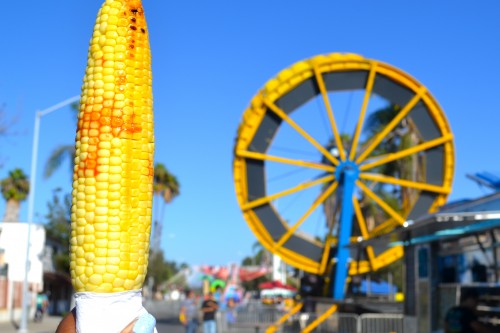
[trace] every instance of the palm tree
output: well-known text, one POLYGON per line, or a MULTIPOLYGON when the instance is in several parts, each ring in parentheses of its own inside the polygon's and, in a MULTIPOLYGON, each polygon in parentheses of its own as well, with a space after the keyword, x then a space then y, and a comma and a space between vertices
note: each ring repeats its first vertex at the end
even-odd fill
MULTIPOLYGON (((44 178, 49 178, 61 165, 65 160, 70 160, 70 175, 72 178, 73 172, 73 162, 75 158, 75 147, 74 142, 73 144, 63 145, 59 146, 54 149, 49 157, 45 166, 44 173, 44 178)), ((74 113, 76 124, 79 108, 79 102, 75 102, 71 104, 71 109, 74 113)))
POLYGON ((252 246, 252 252, 254 255, 252 259, 254 265, 264 266, 267 267, 271 265, 272 263, 272 253, 265 248, 259 241, 256 241, 252 246))
POLYGON ((5 213, 3 219, 4 222, 19 222, 20 203, 26 199, 28 195, 30 189, 30 185, 29 181, 27 177, 21 169, 17 168, 9 172, 9 176, 1 181, 1 190, 3 198, 7 201, 5 213))
POLYGON ((159 221, 163 221, 165 206, 171 202, 176 197, 180 194, 180 185, 176 177, 161 163, 156 163, 154 171, 154 185, 153 187, 156 205, 154 216, 153 238, 152 247, 153 252, 160 252, 160 245, 162 229, 162 225, 159 221), (163 205, 159 205, 161 201, 163 205))
MULTIPOLYGON (((407 149, 418 144, 420 140, 415 127, 410 118, 404 118, 398 125, 379 145, 371 154, 382 155, 407 149)), ((382 174, 389 175, 402 179, 414 181, 421 181, 423 177, 422 166, 423 162, 417 153, 390 163, 385 164, 379 167, 377 171, 382 174)), ((379 132, 401 111, 401 107, 397 105, 392 104, 376 111, 369 116, 366 123, 366 131, 373 135, 379 132)), ((399 210, 407 211, 417 198, 418 191, 410 188, 402 187, 399 189, 393 189, 393 193, 389 193, 385 192, 386 197, 392 197, 395 204, 399 206, 399 210)), ((383 192, 382 188, 378 188, 379 192, 383 192)))
MULTIPOLYGON (((373 151, 369 156, 378 156, 406 149, 419 143, 419 139, 415 127, 409 118, 405 118, 398 125, 373 151)), ((378 183, 372 183, 368 186, 396 211, 407 211, 416 199, 418 192, 414 189, 402 187, 400 189, 388 187, 378 183)), ((421 178, 423 168, 418 168, 422 163, 416 154, 396 161, 382 165, 372 171, 402 179, 417 181, 421 178)), ((364 131, 369 138, 374 138, 376 134, 382 131, 401 110, 400 106, 391 104, 370 114, 366 120, 364 131)), ((378 208, 377 204, 362 193, 359 199, 360 208, 365 217, 368 230, 372 230, 377 224, 386 219, 385 213, 378 208)), ((326 219, 326 224, 331 235, 334 227, 334 222, 338 217, 339 211, 337 194, 333 193, 323 202, 323 209, 326 219)), ((348 134, 342 134, 341 139, 344 150, 349 152, 351 139, 348 134)), ((336 152, 337 145, 333 138, 324 146, 328 151, 336 152)), ((371 142, 369 140, 361 144, 360 152, 371 142)), ((359 228, 358 223, 353 223, 353 232, 359 228)), ((330 163, 324 157, 322 163, 327 164, 330 163)), ((329 184, 322 187, 322 191, 326 190, 329 184)))
MULTIPOLYGON (((410 118, 404 118, 378 145, 371 153, 371 157, 379 156, 403 150, 418 144, 420 140, 415 127, 410 118)), ((406 180, 417 181, 422 178, 423 162, 416 154, 396 161, 382 165, 370 171, 406 180)), ((395 211, 407 211, 417 198, 418 192, 410 188, 391 188, 375 182, 366 184, 395 211)), ((367 138, 373 138, 384 129, 401 110, 400 106, 391 104, 383 108, 376 110, 367 117, 364 128, 367 138)), ((387 216, 374 201, 367 197, 364 193, 360 193, 361 197, 357 199, 368 230, 369 232, 379 223, 385 220, 387 216)), ((326 219, 326 225, 329 230, 327 237, 331 235, 339 213, 337 193, 332 193, 323 204, 323 209, 326 219)), ((388 272, 392 273, 397 284, 401 285, 402 281, 401 274, 401 259, 376 273, 372 273, 372 276, 381 277, 388 272)), ((341 139, 344 150, 349 152, 351 139, 349 135, 342 134, 341 139)), ((333 138, 324 146, 329 152, 336 152, 337 145, 333 138)), ((358 223, 352 223, 353 233, 360 234, 358 223)), ((371 143, 369 139, 361 144, 360 152, 371 143)), ((324 157, 322 163, 327 164, 330 163, 324 157)), ((329 184, 325 184, 321 191, 325 191, 329 184)))

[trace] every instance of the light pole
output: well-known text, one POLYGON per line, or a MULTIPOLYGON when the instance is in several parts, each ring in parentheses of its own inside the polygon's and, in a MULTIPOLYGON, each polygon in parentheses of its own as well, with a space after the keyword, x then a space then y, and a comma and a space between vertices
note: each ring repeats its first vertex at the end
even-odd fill
POLYGON ((36 176, 37 160, 39 137, 40 118, 59 109, 79 100, 81 96, 74 96, 50 107, 40 111, 37 111, 35 117, 33 141, 32 149, 30 188, 28 196, 28 231, 25 264, 25 268, 23 284, 23 290, 22 309, 21 320, 18 331, 23 333, 28 331, 27 327, 28 315, 28 274, 30 267, 30 262, 29 257, 31 241, 31 228, 33 221, 35 192, 36 186, 36 176))

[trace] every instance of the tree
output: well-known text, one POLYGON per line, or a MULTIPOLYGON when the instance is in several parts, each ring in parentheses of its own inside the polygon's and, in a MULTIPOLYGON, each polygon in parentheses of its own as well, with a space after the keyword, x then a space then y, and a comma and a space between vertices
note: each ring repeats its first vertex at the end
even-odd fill
MULTIPOLYGON (((410 118, 404 118, 399 123, 384 139, 372 153, 372 155, 382 155, 402 151, 418 144, 420 140, 415 126, 410 118)), ((377 172, 385 175, 389 175, 396 178, 414 181, 422 181, 424 176, 422 167, 423 161, 417 153, 412 155, 377 167, 377 172)), ((386 107, 378 110, 373 113, 367 118, 365 131, 373 137, 384 129, 401 110, 399 105, 391 104, 386 107)), ((379 184, 377 190, 381 193, 385 191, 385 197, 392 197, 396 210, 403 211, 407 211, 414 203, 418 195, 419 191, 415 189, 404 187, 390 189, 379 184)))
POLYGON ((48 236, 62 244, 69 244, 71 224, 71 211, 72 199, 70 194, 67 194, 61 199, 58 194, 62 190, 58 188, 53 191, 52 201, 47 203, 48 208, 48 212, 45 218, 47 219, 46 228, 47 236, 48 236))
POLYGON ((57 147, 53 150, 46 163, 44 171, 44 177, 47 178, 51 177, 56 170, 67 160, 70 161, 70 170, 72 176, 73 168, 73 163, 75 156, 75 148, 74 144, 70 145, 62 145, 57 147))
MULTIPOLYGON (((379 156, 404 150, 417 144, 419 140, 412 122, 409 118, 404 118, 377 146, 371 153, 370 157, 379 156)), ((408 210, 417 198, 418 191, 410 188, 390 186, 380 183, 373 182, 367 185, 393 209, 400 212, 408 210)), ((401 179, 416 181, 422 177, 422 173, 418 171, 421 162, 416 154, 377 167, 369 171, 401 179)), ((379 133, 388 125, 401 110, 400 106, 391 104, 371 113, 366 119, 364 131, 369 139, 362 143, 360 151, 379 133)), ((376 225, 387 218, 384 212, 370 199, 362 192, 359 200, 360 206, 367 223, 368 231, 372 230, 376 225)), ((337 193, 334 193, 325 200, 323 207, 329 229, 331 230, 339 212, 337 193)), ((351 138, 346 134, 342 134, 341 139, 344 150, 349 153, 351 138)), ((337 145, 332 138, 325 147, 329 151, 337 151, 337 145)), ((322 162, 326 164, 331 163, 324 158, 322 162)), ((322 190, 326 190, 329 184, 325 184, 322 190)), ((359 225, 355 223, 352 228, 357 229, 359 225)))
MULTIPOLYGON (((390 132, 371 154, 377 156, 402 151, 418 144, 420 140, 415 127, 411 119, 407 117, 401 120, 399 124, 390 132)), ((376 172, 402 179, 413 181, 422 181, 424 176, 423 159, 417 154, 416 154, 382 165, 376 168, 376 172)), ((416 200, 419 193, 418 190, 406 187, 389 187, 382 184, 372 184, 376 193, 396 211, 403 212, 408 212, 416 200)), ((401 110, 400 106, 392 104, 373 112, 367 119, 365 131, 369 133, 372 137, 384 129, 401 110)), ((401 291, 403 282, 403 275, 402 258, 372 273, 371 277, 376 279, 385 280, 389 272, 393 277, 393 282, 401 291)), ((374 203, 369 203, 364 199, 361 204, 363 212, 369 210, 373 216, 379 214, 374 207, 374 203)))
POLYGON ((256 241, 252 246, 252 251, 254 255, 252 259, 253 263, 251 264, 255 265, 264 266, 268 266, 272 265, 272 253, 266 249, 264 247, 259 241, 256 241))
MULTIPOLYGON (((73 165, 75 158, 76 151, 74 144, 69 144, 67 145, 61 145, 57 147, 53 150, 46 163, 44 170, 44 177, 47 178, 51 177, 55 171, 57 171, 62 164, 67 160, 69 161, 70 169, 70 174, 72 178, 73 172, 73 165)), ((79 102, 75 102, 71 104, 71 109, 73 112, 75 119, 76 124, 79 108, 79 102)))
POLYGON ((46 234, 48 238, 61 245, 59 250, 54 257, 54 264, 57 271, 68 273, 70 260, 69 251, 69 244, 71 233, 71 195, 67 194, 60 198, 59 194, 61 189, 57 188, 53 192, 52 202, 48 202, 48 214, 44 217, 48 220, 45 224, 46 234))
MULTIPOLYGON (((404 150, 419 143, 419 138, 415 127, 410 118, 404 118, 384 138, 370 154, 369 158, 404 150)), ((419 193, 415 189, 393 186, 375 182, 367 184, 381 199, 397 212, 403 212, 408 211, 419 193)), ((418 181, 422 176, 422 168, 418 167, 423 163, 416 154, 379 166, 369 171, 405 180, 418 181)), ((371 140, 387 126, 402 109, 397 105, 390 104, 385 107, 376 110, 367 117, 364 127, 364 131, 369 139, 361 144, 360 152, 364 150, 366 146, 370 144, 371 140)), ((376 203, 362 192, 358 199, 360 207, 369 231, 388 218, 386 214, 376 203)), ((323 207, 327 222, 327 226, 331 235, 335 223, 338 219, 340 208, 338 204, 339 199, 336 191, 325 200, 323 207)), ((401 278, 400 262, 398 261, 370 275, 377 278, 383 278, 388 272, 392 273, 395 282, 399 287, 402 283, 401 278)), ((325 148, 338 158, 338 147, 334 139, 330 139, 325 148)), ((344 150, 348 155, 351 143, 350 135, 342 134, 341 139, 344 150)), ((360 233, 358 223, 353 223, 353 233, 360 233)), ((329 161, 323 158, 322 163, 329 165, 329 161)), ((321 190, 326 190, 330 184, 326 184, 321 190)))
POLYGON ((157 251, 150 254, 146 279, 147 282, 149 278, 153 278, 154 283, 152 288, 154 292, 158 291, 161 284, 169 279, 177 273, 180 269, 175 261, 170 262, 165 260, 164 255, 162 251, 157 251))
POLYGON ((163 221, 165 209, 165 206, 171 202, 176 197, 180 194, 180 185, 176 177, 161 163, 156 163, 154 171, 154 183, 153 187, 156 205, 153 221, 154 219, 152 250, 157 253, 160 249, 160 245, 162 229, 161 221, 163 221))
POLYGON ((1 181, 1 190, 3 198, 5 199, 7 203, 5 213, 3 219, 4 222, 19 222, 19 218, 20 206, 21 202, 25 200, 29 194, 30 186, 29 180, 22 170, 17 168, 9 172, 9 176, 1 181))

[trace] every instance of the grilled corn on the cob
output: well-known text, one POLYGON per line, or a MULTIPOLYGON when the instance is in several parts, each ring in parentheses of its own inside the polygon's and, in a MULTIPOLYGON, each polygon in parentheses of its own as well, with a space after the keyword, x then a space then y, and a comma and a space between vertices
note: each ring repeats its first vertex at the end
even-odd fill
POLYGON ((147 270, 151 223, 153 188, 153 162, 154 148, 151 55, 145 17, 140 0, 106 0, 99 11, 88 51, 88 62, 82 89, 75 149, 76 153, 73 181, 72 228, 70 245, 71 255, 70 271, 74 288, 78 292, 110 293, 141 289, 147 270))

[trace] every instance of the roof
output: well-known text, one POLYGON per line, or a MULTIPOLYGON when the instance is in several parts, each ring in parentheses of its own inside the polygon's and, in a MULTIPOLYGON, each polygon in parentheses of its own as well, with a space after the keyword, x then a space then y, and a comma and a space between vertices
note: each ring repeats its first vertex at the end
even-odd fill
POLYGON ((396 231, 397 240, 392 242, 396 244, 399 243, 405 245, 424 243, 440 240, 450 240, 454 238, 461 238, 466 235, 480 233, 500 227, 500 209, 499 211, 483 212, 466 212, 462 213, 458 212, 444 213, 439 213, 432 215, 421 221, 417 221, 405 228, 401 228, 396 231))
POLYGON ((444 205, 441 209, 439 213, 450 212, 481 212, 496 211, 500 211, 500 192, 494 192, 494 193, 475 199, 463 200, 458 202, 454 202, 444 205))
POLYGON ((453 203, 443 206, 440 212, 423 216, 413 221, 408 221, 401 227, 396 229, 389 233, 376 238, 370 239, 362 242, 362 245, 375 245, 381 242, 393 245, 412 245, 416 244, 442 240, 451 240, 461 238, 467 235, 472 235, 485 232, 499 228, 498 233, 500 238, 500 192, 494 192, 496 193, 475 199, 462 201, 453 203))

